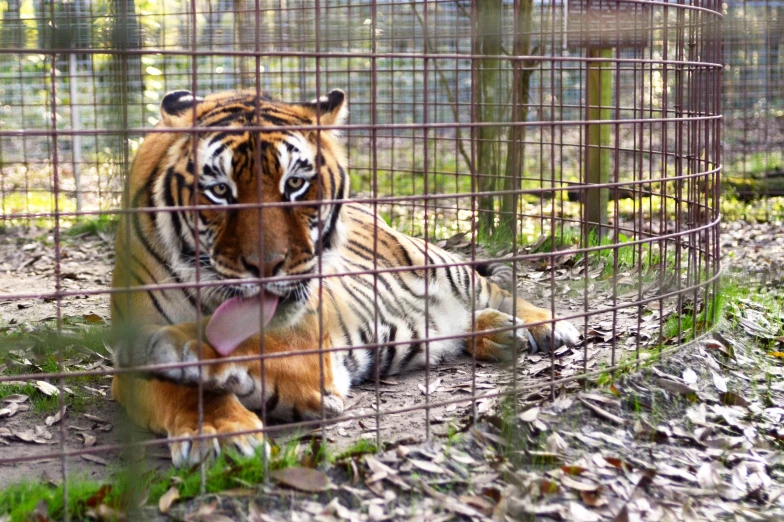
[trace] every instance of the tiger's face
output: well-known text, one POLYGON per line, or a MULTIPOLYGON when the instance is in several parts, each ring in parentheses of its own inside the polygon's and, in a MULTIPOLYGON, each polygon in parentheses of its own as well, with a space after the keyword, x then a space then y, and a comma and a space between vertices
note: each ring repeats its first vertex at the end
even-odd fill
POLYGON ((181 196, 180 201, 161 201, 168 207, 187 207, 164 218, 171 220, 172 241, 180 244, 182 270, 195 272, 198 263, 199 280, 219 280, 224 284, 202 288, 202 301, 210 312, 229 300, 255 298, 267 303, 274 302, 271 313, 274 327, 291 323, 303 311, 316 275, 327 254, 341 241, 340 201, 347 197, 349 188, 342 149, 332 131, 297 129, 303 126, 341 124, 346 113, 343 92, 335 90, 318 102, 291 104, 245 92, 218 94, 201 99, 184 90, 168 94, 162 102, 162 125, 174 128, 193 128, 195 122, 198 132, 184 131, 170 149, 171 163, 156 194, 181 196))

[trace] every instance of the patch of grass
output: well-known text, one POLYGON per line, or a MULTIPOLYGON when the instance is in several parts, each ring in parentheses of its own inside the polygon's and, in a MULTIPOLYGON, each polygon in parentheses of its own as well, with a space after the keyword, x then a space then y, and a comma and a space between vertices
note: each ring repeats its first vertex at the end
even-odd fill
MULTIPOLYGON (((55 356, 60 350, 65 358, 72 357, 80 354, 94 355, 98 353, 106 357, 111 356, 103 343, 109 339, 109 330, 102 324, 89 324, 86 319, 79 317, 70 317, 63 320, 59 332, 54 324, 43 324, 30 331, 25 331, 10 329, 0 333, 0 357, 5 357, 10 353, 22 351, 31 354, 35 357, 55 356)), ((56 371, 56 363, 49 362, 48 370, 42 366, 41 371, 56 371)))
POLYGON ((720 202, 720 208, 724 222, 743 220, 750 220, 759 222, 776 221, 784 219, 784 197, 768 197, 760 200, 748 201, 742 200, 737 197, 733 189, 725 189, 720 202))
POLYGON ((378 452, 378 448, 375 443, 367 439, 359 439, 349 448, 330 459, 333 462, 342 460, 367 454, 374 454, 378 452))
MULTIPOLYGON (((33 411, 40 414, 51 414, 60 409, 60 399, 58 395, 47 395, 43 393, 34 385, 29 383, 24 385, 6 384, 0 384, 0 399, 13 394, 21 394, 29 396, 33 411)), ((66 379, 65 384, 74 393, 66 393, 64 397, 64 404, 70 413, 80 413, 88 410, 90 406, 101 400, 99 397, 82 393, 74 384, 74 381, 79 380, 79 384, 95 384, 98 378, 94 377, 74 377, 66 379)), ((58 386, 56 380, 53 385, 58 386)))
MULTIPOLYGON (((146 504, 153 505, 172 487, 176 487, 182 500, 193 498, 201 494, 201 476, 199 466, 186 469, 171 468, 161 472, 152 470, 145 472, 128 468, 117 469, 108 480, 103 482, 74 477, 67 479, 68 501, 67 511, 72 519, 85 519, 88 501, 95 495, 103 497, 102 502, 115 509, 125 511, 138 505, 146 497, 146 504), (103 495, 98 492, 104 487, 103 495)), ((261 447, 255 455, 246 457, 229 450, 223 452, 205 468, 205 491, 210 494, 236 488, 252 488, 265 481, 264 458, 261 447)), ((0 491, 0 516, 9 515, 11 522, 22 522, 28 520, 29 515, 40 501, 45 501, 52 519, 62 519, 65 512, 62 487, 43 482, 25 482, 11 485, 0 491)), ((272 457, 268 459, 269 470, 282 469, 303 464, 295 441, 282 448, 273 447, 272 457)))
POLYGON ((68 492, 68 501, 65 506, 62 486, 56 486, 43 482, 28 482, 11 485, 0 491, 0 515, 9 515, 11 522, 22 522, 32 519, 28 516, 42 500, 46 504, 50 519, 57 520, 64 518, 66 510, 72 519, 84 519, 89 499, 99 491, 102 485, 98 482, 80 478, 69 479, 67 484, 68 492))
POLYGON ((726 172, 730 173, 733 172, 755 177, 784 167, 784 152, 772 150, 769 151, 749 153, 744 155, 742 161, 737 161, 727 168, 725 167, 726 172))
MULTIPOLYGON (((82 392, 81 385, 95 386, 105 381, 102 376, 68 376, 67 372, 78 362, 89 363, 98 359, 98 354, 106 358, 111 357, 103 344, 108 334, 105 327, 97 325, 81 324, 77 326, 64 325, 60 332, 50 325, 44 325, 30 332, 9 330, 0 334, 0 359, 7 363, 6 374, 13 375, 32 373, 53 373, 64 372, 65 386, 74 392, 65 394, 65 404, 70 411, 77 413, 87 410, 99 397, 82 392), (62 360, 63 366, 61 371, 60 360, 62 360)), ((34 411, 43 414, 49 414, 60 409, 60 398, 56 395, 50 396, 42 393, 32 382, 24 385, 0 384, 0 398, 16 393, 28 395, 34 411)), ((53 378, 50 383, 56 386, 60 383, 53 378)))
MULTIPOLYGON (((8 226, 19 225, 26 226, 33 225, 39 227, 48 228, 54 226, 54 218, 14 218, 13 215, 26 214, 52 214, 55 209, 55 201, 53 193, 48 190, 31 190, 27 192, 12 192, 6 193, 0 202, 0 213, 11 217, 7 221, 8 226)), ((59 194, 57 207, 60 212, 72 212, 76 210, 75 201, 70 197, 64 194, 59 194)))
POLYGON ((118 219, 116 215, 101 214, 94 218, 79 220, 72 225, 66 232, 69 236, 94 235, 98 235, 98 233, 115 233, 118 222, 118 219))
POLYGON ((661 254, 661 250, 658 245, 644 244, 624 244, 631 242, 635 239, 620 232, 616 238, 603 237, 600 241, 595 232, 591 232, 588 237, 587 246, 582 243, 582 231, 574 227, 557 227, 555 231, 541 239, 532 249, 532 253, 546 253, 579 248, 607 247, 586 254, 580 253, 575 256, 574 261, 578 264, 587 254, 589 266, 603 266, 602 277, 613 276, 616 256, 618 272, 641 268, 644 273, 661 270, 663 261, 665 269, 675 266, 675 254, 673 249, 668 249, 663 260, 661 254))

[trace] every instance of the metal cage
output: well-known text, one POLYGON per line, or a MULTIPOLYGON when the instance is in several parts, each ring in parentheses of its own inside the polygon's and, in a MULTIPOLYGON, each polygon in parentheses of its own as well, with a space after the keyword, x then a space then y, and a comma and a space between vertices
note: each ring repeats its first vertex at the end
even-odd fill
MULTIPOLYGON (((293 101, 314 99, 338 87, 345 90, 350 110, 348 121, 339 127, 347 148, 352 200, 372 206, 393 228, 459 254, 468 266, 493 259, 513 268, 513 291, 573 323, 582 332, 582 343, 544 355, 523 355, 510 366, 481 364, 470 357, 385 382, 377 377, 354 389, 340 418, 294 423, 338 444, 364 436, 379 443, 393 436, 429 437, 462 413, 473 419, 497 406, 502 399, 577 389, 600 376, 678 349, 703 336, 714 322, 719 263, 719 200, 721 161, 722 4, 714 0, 658 1, 636 0, 489 0, 285 2, 235 0, 42 2, 8 1, 0 23, 0 204, 5 255, 0 266, 1 336, 11 361, 0 374, 0 385, 46 382, 57 388, 63 408, 74 388, 90 386, 108 398, 107 381, 83 385, 84 376, 104 378, 121 371, 105 360, 75 365, 68 341, 50 353, 56 365, 43 367, 21 345, 24 331, 46 328, 67 337, 84 325, 107 324, 112 256, 111 223, 128 210, 120 205, 131 161, 145 135, 160 118, 159 105, 166 92, 185 88, 197 95, 242 87, 293 101), (347 438, 336 434, 350 419, 354 422, 347 438), (449 383, 449 393, 438 392, 437 378, 449 383)), ((75 434, 60 423, 49 444, 21 454, 0 453, 1 467, 55 458, 63 473, 86 464, 79 455, 117 456, 130 443, 150 450, 168 441, 102 436, 94 447, 74 444, 75 434)), ((292 425, 267 424, 265 433, 291 433, 292 425)), ((383 349, 370 323, 369 348, 383 349)))

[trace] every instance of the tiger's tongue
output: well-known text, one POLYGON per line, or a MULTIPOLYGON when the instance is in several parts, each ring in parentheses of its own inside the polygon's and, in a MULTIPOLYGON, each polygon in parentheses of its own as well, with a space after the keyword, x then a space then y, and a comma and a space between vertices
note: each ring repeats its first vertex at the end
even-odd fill
POLYGON ((231 354, 244 340, 259 332, 262 323, 266 327, 272 318, 278 305, 278 297, 263 291, 261 294, 250 298, 236 297, 228 300, 218 307, 208 322, 205 332, 207 339, 217 352, 224 356, 231 354))

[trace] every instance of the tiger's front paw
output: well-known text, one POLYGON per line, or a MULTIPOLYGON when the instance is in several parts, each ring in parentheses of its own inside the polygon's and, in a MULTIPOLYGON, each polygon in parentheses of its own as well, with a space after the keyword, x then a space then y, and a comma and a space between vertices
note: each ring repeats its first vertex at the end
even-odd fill
POLYGON ((276 393, 275 408, 271 413, 274 417, 287 421, 294 421, 328 419, 340 416, 345 410, 345 401, 340 394, 329 391, 323 395, 316 389, 307 390, 303 388, 297 389, 288 387, 276 393))
POLYGON ((251 374, 250 369, 251 363, 233 362, 224 364, 215 350, 206 342, 199 342, 194 324, 182 324, 157 328, 148 335, 143 343, 139 343, 140 349, 133 351, 121 345, 115 352, 115 362, 120 367, 133 368, 153 366, 163 366, 158 368, 146 368, 137 373, 144 378, 157 378, 178 384, 195 385, 201 382, 206 390, 236 394, 241 397, 251 394, 258 389, 258 384, 251 374))
POLYGON ((530 343, 530 333, 523 327, 523 322, 512 315, 490 308, 475 312, 475 327, 477 332, 488 331, 488 333, 476 336, 476 340, 467 339, 467 348, 469 353, 473 352, 479 360, 510 362, 520 351, 515 350, 524 350, 530 343))
MULTIPOLYGON (((160 327, 151 330, 133 340, 123 340, 116 344, 114 356, 115 362, 119 367, 130 368, 159 365, 184 365, 171 368, 158 368, 146 369, 140 372, 142 376, 161 378, 172 382, 186 384, 195 384, 199 378, 199 369, 197 363, 199 359, 199 348, 195 328, 190 325, 177 325, 160 327)), ((210 346, 202 342, 202 354, 214 352, 210 346)))
POLYGON ((258 416, 245 408, 233 397, 226 400, 226 405, 215 412, 205 411, 201 431, 201 438, 195 439, 199 434, 198 415, 193 411, 178 416, 173 427, 168 432, 169 438, 174 439, 186 437, 187 439, 169 443, 173 464, 178 467, 188 467, 213 458, 229 447, 244 456, 253 456, 257 448, 263 447, 265 452, 270 452, 262 433, 257 431, 264 427, 258 416), (241 433, 241 432, 255 431, 252 433, 241 433))

